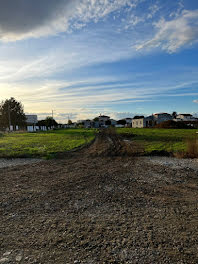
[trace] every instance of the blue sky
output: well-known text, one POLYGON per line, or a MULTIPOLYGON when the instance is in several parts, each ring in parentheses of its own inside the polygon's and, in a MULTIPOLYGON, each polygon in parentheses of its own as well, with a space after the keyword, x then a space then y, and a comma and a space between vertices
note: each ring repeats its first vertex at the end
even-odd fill
POLYGON ((101 113, 110 115, 115 119, 141 114, 149 115, 155 112, 176 112, 198 113, 198 0, 181 0, 176 1, 168 0, 51 0, 36 1, 32 0, 16 0, 14 5, 12 0, 1 0, 0 5, 0 95, 2 100, 12 96, 21 101, 24 105, 26 113, 37 113, 41 119, 51 113, 52 108, 57 121, 66 122, 69 115, 72 120, 91 118, 101 113))

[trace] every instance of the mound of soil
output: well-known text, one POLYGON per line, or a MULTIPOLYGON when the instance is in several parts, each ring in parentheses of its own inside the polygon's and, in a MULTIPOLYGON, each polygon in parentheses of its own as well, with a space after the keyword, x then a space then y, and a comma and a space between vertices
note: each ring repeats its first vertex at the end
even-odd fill
POLYGON ((144 151, 143 147, 132 141, 127 139, 122 135, 117 134, 114 129, 110 129, 106 130, 101 130, 97 136, 96 139, 90 148, 89 147, 88 153, 93 156, 137 156, 141 155, 145 152, 144 151))

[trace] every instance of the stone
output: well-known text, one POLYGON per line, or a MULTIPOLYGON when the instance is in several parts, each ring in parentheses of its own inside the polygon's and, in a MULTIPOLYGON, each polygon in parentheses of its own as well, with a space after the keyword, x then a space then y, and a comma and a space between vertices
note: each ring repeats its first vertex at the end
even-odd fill
POLYGON ((23 257, 21 256, 23 255, 17 255, 16 257, 16 261, 19 262, 21 261, 23 257))
POLYGON ((0 258, 0 263, 4 263, 9 261, 9 259, 7 258, 2 258, 1 260, 0 258))

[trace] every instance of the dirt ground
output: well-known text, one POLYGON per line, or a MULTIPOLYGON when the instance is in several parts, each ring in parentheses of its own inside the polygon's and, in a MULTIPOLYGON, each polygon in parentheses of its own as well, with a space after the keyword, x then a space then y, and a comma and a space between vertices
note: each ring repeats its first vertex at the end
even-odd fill
POLYGON ((92 155, 94 146, 72 153, 60 159, 0 169, 0 263, 100 263, 182 263, 198 263, 198 165, 188 166, 172 166, 168 163, 151 162, 152 158, 143 157, 125 156, 92 155))

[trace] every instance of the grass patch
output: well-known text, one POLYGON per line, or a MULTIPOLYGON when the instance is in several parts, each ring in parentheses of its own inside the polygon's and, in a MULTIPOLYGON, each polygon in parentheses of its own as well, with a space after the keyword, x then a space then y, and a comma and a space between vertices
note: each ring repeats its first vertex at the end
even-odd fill
POLYGON ((162 152, 174 153, 172 154, 179 152, 186 152, 188 147, 188 146, 187 142, 192 139, 196 137, 198 138, 198 134, 195 134, 198 130, 194 129, 157 129, 139 128, 141 129, 135 128, 119 128, 117 129, 118 133, 122 134, 126 133, 128 138, 131 133, 131 139, 135 142, 139 144, 144 146, 146 156, 147 155, 159 152, 164 153, 162 152))
POLYGON ((40 157, 49 158, 53 157, 58 153, 68 151, 90 142, 94 139, 95 135, 95 130, 87 129, 66 129, 62 130, 57 130, 45 132, 25 133, 7 133, 3 134, 0 138, 0 157, 3 158, 31 157, 40 157))

